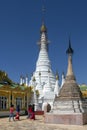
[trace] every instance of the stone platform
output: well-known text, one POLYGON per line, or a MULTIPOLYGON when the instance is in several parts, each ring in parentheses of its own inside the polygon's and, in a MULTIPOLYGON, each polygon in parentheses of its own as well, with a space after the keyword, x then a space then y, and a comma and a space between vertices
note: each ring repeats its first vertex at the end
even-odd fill
POLYGON ((46 113, 45 116, 44 122, 47 123, 61 124, 74 125, 83 125, 87 124, 87 114, 80 113, 70 114, 56 114, 46 113))

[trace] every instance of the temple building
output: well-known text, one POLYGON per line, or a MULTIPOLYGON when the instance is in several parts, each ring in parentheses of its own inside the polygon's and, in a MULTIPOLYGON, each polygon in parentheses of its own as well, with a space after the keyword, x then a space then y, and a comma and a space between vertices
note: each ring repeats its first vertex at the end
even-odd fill
POLYGON ((9 109, 12 103, 14 105, 15 111, 18 104, 19 105, 21 110, 21 113, 19 114, 25 114, 25 110, 27 110, 29 103, 31 103, 33 95, 33 92, 31 87, 27 87, 23 85, 13 84, 4 83, 0 83, 0 117, 3 116, 9 115, 9 109))

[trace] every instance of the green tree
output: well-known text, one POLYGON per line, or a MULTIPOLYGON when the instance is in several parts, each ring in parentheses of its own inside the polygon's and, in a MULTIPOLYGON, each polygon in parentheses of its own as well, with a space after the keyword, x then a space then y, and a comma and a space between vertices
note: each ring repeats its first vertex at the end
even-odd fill
POLYGON ((0 70, 0 83, 1 83, 5 84, 3 83, 11 84, 14 82, 9 78, 7 73, 4 71, 0 70))

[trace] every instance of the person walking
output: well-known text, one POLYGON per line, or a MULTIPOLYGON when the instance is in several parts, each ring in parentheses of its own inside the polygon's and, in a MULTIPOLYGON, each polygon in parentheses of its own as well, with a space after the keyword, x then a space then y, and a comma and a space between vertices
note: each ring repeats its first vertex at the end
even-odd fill
POLYGON ((31 119, 35 120, 35 105, 33 103, 32 108, 32 110, 30 118, 31 119))
POLYGON ((15 119, 20 120, 20 107, 21 106, 17 105, 16 110, 16 114, 15 119))
POLYGON ((12 104, 10 108, 9 120, 10 122, 12 117, 13 121, 15 121, 14 118, 14 105, 12 104))

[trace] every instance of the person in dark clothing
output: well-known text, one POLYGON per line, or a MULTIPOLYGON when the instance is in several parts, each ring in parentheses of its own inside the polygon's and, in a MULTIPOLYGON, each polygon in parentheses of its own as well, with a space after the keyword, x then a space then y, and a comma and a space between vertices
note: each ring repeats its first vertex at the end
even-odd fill
POLYGON ((32 111, 35 112, 35 104, 33 104, 32 107, 32 111))
POLYGON ((21 106, 17 105, 16 110, 16 112, 20 113, 20 107, 21 106))

